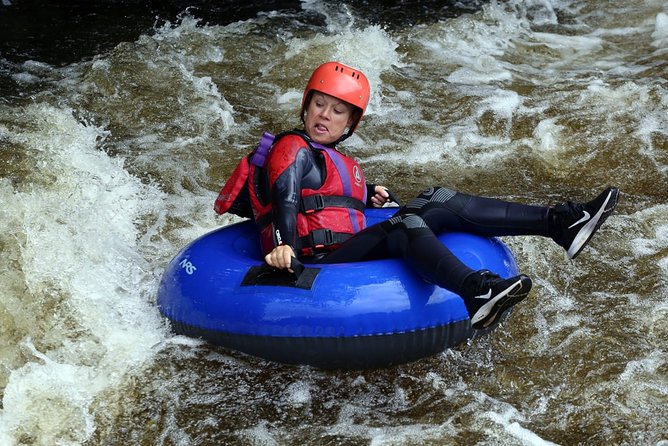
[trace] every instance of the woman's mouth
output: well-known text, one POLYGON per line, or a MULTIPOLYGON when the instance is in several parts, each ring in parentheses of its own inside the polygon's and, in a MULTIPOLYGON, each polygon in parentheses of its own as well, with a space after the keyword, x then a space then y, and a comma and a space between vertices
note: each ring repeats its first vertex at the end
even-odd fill
POLYGON ((318 133, 323 134, 328 132, 328 128, 325 126, 321 124, 317 124, 315 125, 314 126, 314 130, 318 133))

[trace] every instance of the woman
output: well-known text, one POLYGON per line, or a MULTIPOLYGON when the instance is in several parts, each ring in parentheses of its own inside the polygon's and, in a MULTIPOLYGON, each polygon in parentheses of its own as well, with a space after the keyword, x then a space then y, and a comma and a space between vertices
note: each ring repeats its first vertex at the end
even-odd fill
POLYGON ((571 259, 576 257, 616 206, 619 191, 611 186, 592 201, 583 204, 570 202, 551 208, 527 205, 468 195, 440 187, 428 189, 404 206, 389 220, 365 228, 364 206, 382 207, 391 196, 385 187, 366 183, 357 162, 337 151, 335 146, 355 131, 365 111, 369 98, 369 84, 363 73, 338 62, 328 62, 317 68, 312 75, 303 94, 301 112, 303 130, 288 132, 263 145, 241 162, 217 199, 215 209, 217 213, 232 212, 244 216, 253 216, 259 227, 266 263, 277 268, 290 270, 294 256, 313 263, 336 263, 400 257, 425 280, 458 294, 464 299, 473 328, 480 329, 490 326, 515 304, 526 298, 533 284, 526 274, 504 279, 487 270, 475 271, 465 265, 439 241, 435 235, 447 231, 467 232, 484 236, 537 235, 549 237, 566 249, 571 259))

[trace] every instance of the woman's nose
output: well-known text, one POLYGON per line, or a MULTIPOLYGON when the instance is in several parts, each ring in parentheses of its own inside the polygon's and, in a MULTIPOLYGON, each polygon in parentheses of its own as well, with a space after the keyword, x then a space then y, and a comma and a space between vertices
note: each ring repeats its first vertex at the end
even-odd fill
POLYGON ((329 107, 323 107, 320 111, 320 116, 323 118, 329 119, 331 111, 329 107))

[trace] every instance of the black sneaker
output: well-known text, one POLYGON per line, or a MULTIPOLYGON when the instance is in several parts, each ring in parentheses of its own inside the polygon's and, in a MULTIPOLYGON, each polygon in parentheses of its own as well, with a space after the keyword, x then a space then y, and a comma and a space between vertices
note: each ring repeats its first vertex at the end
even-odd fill
POLYGON ((554 211, 556 230, 560 234, 553 239, 567 251, 568 256, 572 259, 576 258, 602 224, 609 216, 617 205, 620 190, 614 187, 609 187, 594 199, 584 204, 569 202, 556 206, 554 211))
POLYGON ((532 286, 532 280, 527 276, 522 274, 508 279, 503 279, 487 270, 482 270, 472 274, 471 278, 467 280, 469 290, 472 285, 477 290, 463 297, 471 320, 471 324, 474 329, 485 329, 501 318, 503 314, 513 306, 526 298, 532 286), (476 286, 473 280, 478 282, 476 286))

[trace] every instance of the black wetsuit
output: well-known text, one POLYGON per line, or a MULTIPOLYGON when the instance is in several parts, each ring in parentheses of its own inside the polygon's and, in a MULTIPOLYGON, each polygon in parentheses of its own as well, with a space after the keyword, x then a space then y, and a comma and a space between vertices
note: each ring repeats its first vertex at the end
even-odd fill
POLYGON ((447 232, 464 232, 488 237, 518 235, 549 235, 548 208, 509 202, 459 193, 443 187, 435 187, 423 192, 417 197, 401 208, 388 220, 369 227, 354 236, 338 249, 318 261, 325 263, 336 263, 394 257, 401 257, 426 281, 458 293, 467 277, 474 271, 463 263, 437 239, 436 234, 447 232))
MULTIPOLYGON (((303 260, 318 263, 339 263, 395 257, 403 258, 424 280, 455 292, 460 291, 466 277, 474 271, 465 265, 437 239, 436 235, 445 232, 464 232, 484 236, 538 235, 549 236, 549 208, 522 204, 464 194, 441 187, 427 189, 400 209, 388 220, 369 227, 356 234, 336 250, 317 257, 303 260)), ((294 161, 275 182, 272 195, 275 208, 275 225, 286 234, 294 233, 296 214, 299 208, 299 191, 304 188, 317 188, 322 184, 324 172, 323 164, 316 152, 304 146, 297 154, 294 161)), ((371 206, 370 199, 374 194, 374 185, 369 185, 367 206, 371 206)))

